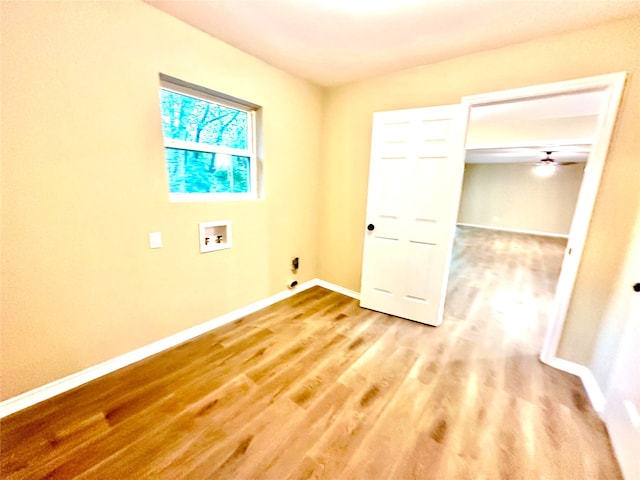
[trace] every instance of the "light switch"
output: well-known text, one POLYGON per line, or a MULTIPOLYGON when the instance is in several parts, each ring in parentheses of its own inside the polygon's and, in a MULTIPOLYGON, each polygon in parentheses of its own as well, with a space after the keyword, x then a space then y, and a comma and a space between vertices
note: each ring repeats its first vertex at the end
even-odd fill
POLYGON ((157 248, 161 248, 162 246, 162 239, 161 232, 153 232, 149 233, 149 240, 150 248, 152 249, 157 248))

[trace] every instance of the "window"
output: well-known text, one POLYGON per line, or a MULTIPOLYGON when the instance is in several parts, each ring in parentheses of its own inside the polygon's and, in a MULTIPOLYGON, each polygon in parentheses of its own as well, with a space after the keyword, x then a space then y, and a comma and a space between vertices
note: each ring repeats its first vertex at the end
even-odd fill
POLYGON ((195 87, 175 79, 169 81, 165 76, 161 76, 160 98, 161 102, 161 117, 171 201, 200 201, 257 198, 257 165, 255 136, 256 124, 255 115, 257 106, 240 102, 226 96, 195 87))

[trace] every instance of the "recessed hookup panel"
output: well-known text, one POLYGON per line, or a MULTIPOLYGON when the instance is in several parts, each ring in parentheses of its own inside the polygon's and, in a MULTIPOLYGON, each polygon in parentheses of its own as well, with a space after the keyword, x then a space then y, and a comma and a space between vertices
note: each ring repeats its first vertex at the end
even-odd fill
POLYGON ((204 253, 231 248, 232 244, 231 225, 231 221, 214 221, 210 222, 203 222, 199 223, 199 234, 200 252, 204 253))

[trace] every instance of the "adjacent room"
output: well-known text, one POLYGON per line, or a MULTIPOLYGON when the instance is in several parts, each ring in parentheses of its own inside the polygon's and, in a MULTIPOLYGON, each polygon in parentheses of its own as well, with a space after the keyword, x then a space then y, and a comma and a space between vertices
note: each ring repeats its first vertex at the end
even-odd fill
MULTIPOLYGON (((554 292, 568 240, 587 163, 593 143, 603 99, 603 92, 588 92, 583 94, 560 95, 505 104, 475 108, 471 112, 466 142, 465 169, 457 219, 456 246, 472 244, 486 259, 491 251, 495 255, 503 255, 508 246, 520 255, 535 252, 539 255, 555 257, 555 264, 543 267, 550 275, 544 282, 554 292)), ((450 276, 449 287, 455 291, 467 278, 455 274, 450 276)), ((522 258, 522 264, 534 265, 533 261, 522 258)), ((514 302, 525 294, 520 292, 514 295, 514 302)), ((474 264, 483 263, 479 259, 467 261, 474 264)))
POLYGON ((490 2, 219 0, 31 1, 0 1, 0 256, 0 470, 2 478, 457 479, 639 479, 640 387, 637 376, 640 244, 640 2, 622 0, 490 2), (454 169, 448 180, 433 173, 444 164, 454 169), (382 137, 375 118, 386 121, 382 137))

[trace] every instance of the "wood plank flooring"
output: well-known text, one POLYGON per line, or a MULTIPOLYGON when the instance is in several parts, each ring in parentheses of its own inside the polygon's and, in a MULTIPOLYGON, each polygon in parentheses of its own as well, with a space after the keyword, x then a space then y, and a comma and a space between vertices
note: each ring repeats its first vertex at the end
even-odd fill
POLYGON ((590 406, 579 379, 541 364, 537 359, 546 327, 546 320, 564 248, 563 240, 460 227, 456 239, 444 325, 434 328, 359 308, 357 300, 317 287, 191 341, 4 419, 1 423, 1 474, 3 479, 73 478, 90 479, 517 479, 622 479, 605 428, 590 406))

